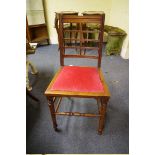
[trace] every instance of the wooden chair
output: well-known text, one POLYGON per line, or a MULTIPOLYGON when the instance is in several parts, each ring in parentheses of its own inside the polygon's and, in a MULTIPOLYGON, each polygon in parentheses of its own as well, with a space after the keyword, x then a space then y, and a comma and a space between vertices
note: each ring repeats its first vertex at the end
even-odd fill
POLYGON ((104 79, 104 77, 100 67, 101 67, 102 50, 103 38, 103 32, 104 22, 105 16, 98 15, 88 16, 80 16, 60 15, 60 27, 59 31, 60 45, 60 62, 61 66, 52 80, 45 92, 45 96, 47 97, 48 103, 52 118, 55 131, 57 131, 56 115, 78 116, 89 117, 99 117, 98 134, 102 134, 104 126, 105 121, 106 109, 108 101, 110 97, 110 93, 107 85, 104 79), (74 112, 58 112, 62 97, 69 97, 88 98, 92 98, 96 99, 98 107, 99 113, 97 114, 84 113, 74 112), (98 62, 98 67, 78 66, 64 66, 64 58, 85 58, 96 59, 98 62), (73 32, 78 32, 81 38, 71 38, 73 40, 77 40, 79 43, 79 45, 72 46, 66 46, 65 41, 70 38, 64 38, 64 34, 66 31, 73 32), (85 50, 86 49, 96 50, 97 55, 89 55, 67 54, 65 52, 68 48, 85 50), (83 29, 83 23, 96 23, 100 25, 100 30, 91 30, 83 29), (64 23, 76 23, 79 25, 79 29, 75 30, 64 30, 64 23), (83 33, 95 33, 99 33, 97 40, 93 39, 87 39, 83 38, 83 33), (97 45, 94 47, 89 47, 84 43, 89 41, 94 41, 97 45), (56 102, 57 100, 57 105, 56 102), (55 106, 56 103, 56 107, 55 106))

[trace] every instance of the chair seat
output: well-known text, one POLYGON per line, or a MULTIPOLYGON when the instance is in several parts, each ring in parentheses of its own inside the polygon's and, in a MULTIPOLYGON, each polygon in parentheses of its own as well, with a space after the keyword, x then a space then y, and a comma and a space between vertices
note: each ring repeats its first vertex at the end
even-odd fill
POLYGON ((58 75, 56 79, 52 85, 50 89, 52 91, 58 90, 59 91, 63 91, 80 92, 103 92, 104 90, 103 84, 102 84, 99 73, 98 68, 92 67, 88 67, 70 66, 64 66, 61 71, 58 75))

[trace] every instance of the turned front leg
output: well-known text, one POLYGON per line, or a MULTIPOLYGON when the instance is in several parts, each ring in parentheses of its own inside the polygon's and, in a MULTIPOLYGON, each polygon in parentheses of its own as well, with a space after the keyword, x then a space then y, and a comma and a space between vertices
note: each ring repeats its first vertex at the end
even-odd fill
POLYGON ((31 68, 31 73, 33 74, 37 74, 38 72, 36 68, 32 63, 32 62, 29 61, 29 64, 31 68))
POLYGON ((105 123, 105 119, 107 106, 107 101, 108 103, 109 98, 105 97, 103 97, 100 99, 101 103, 99 110, 99 114, 102 116, 99 117, 99 121, 98 134, 102 135, 100 134, 102 134, 105 123))
POLYGON ((49 100, 48 98, 49 104, 48 104, 50 111, 53 124, 53 127, 56 132, 57 130, 57 125, 55 111, 53 98, 50 98, 49 100))
POLYGON ((26 87, 28 91, 31 91, 32 89, 31 85, 30 85, 28 73, 29 69, 29 61, 26 61, 26 87))

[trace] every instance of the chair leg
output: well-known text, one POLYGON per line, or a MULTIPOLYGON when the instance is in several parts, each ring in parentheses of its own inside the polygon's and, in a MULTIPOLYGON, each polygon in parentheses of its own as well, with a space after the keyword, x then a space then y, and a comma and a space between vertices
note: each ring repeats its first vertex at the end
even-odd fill
POLYGON ((54 105, 53 98, 49 99, 51 100, 47 99, 49 100, 49 104, 48 104, 50 109, 51 117, 52 117, 53 127, 55 131, 58 131, 57 126, 56 118, 54 105))
POLYGON ((37 98, 33 95, 31 94, 33 93, 29 93, 31 92, 26 89, 26 94, 31 98, 37 102, 39 102, 39 99, 37 98))
POLYGON ((99 121, 98 134, 101 135, 102 134, 105 122, 105 118, 106 114, 107 103, 109 99, 109 98, 102 97, 100 100, 101 100, 101 105, 99 110, 99 114, 103 116, 101 116, 99 117, 99 121))
POLYGON ((32 87, 30 86, 28 74, 29 68, 29 61, 26 61, 26 87, 28 91, 31 91, 32 89, 32 87))
POLYGON ((33 74, 37 74, 38 72, 35 66, 30 62, 29 63, 29 64, 31 68, 32 71, 30 72, 33 74))

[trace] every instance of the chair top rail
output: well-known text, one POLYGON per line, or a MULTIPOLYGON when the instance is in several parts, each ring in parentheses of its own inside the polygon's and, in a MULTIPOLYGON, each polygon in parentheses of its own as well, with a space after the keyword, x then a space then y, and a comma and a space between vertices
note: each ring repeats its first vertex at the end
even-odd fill
MULTIPOLYGON (((97 59, 98 61, 98 67, 102 66, 101 65, 102 50, 103 38, 103 33, 104 25, 105 15, 88 15, 83 16, 73 15, 68 15, 60 14, 60 21, 59 36, 58 36, 60 43, 60 62, 61 66, 64 66, 64 58, 72 58, 75 56, 75 58, 90 58, 97 59), (79 49, 81 54, 82 50, 84 50, 85 51, 90 49, 99 51, 96 54, 96 56, 91 56, 85 55, 84 57, 78 56, 72 55, 72 53, 70 57, 68 53, 66 57, 66 55, 65 50, 69 48, 71 48, 76 50, 79 49), (87 24, 98 24, 98 29, 89 30, 87 26, 87 24), (98 34, 97 38, 89 38, 89 33, 95 34, 98 33, 98 34), (96 47, 89 46, 88 42, 93 42, 95 46, 96 47), (66 23, 70 24, 70 25, 67 30, 65 27, 64 27, 66 23), (72 42, 73 44, 75 40, 75 45, 76 43, 80 44, 78 46, 72 45, 72 42), (72 24, 76 24, 76 28, 75 26, 73 30, 72 28, 72 24), (65 37, 66 34, 64 33, 68 32, 69 36, 65 37), (66 44, 68 43, 66 41, 70 42, 70 44, 66 44), (72 46, 69 45, 71 44, 72 46)), ((88 53, 86 52, 85 52, 86 54, 88 53)))

